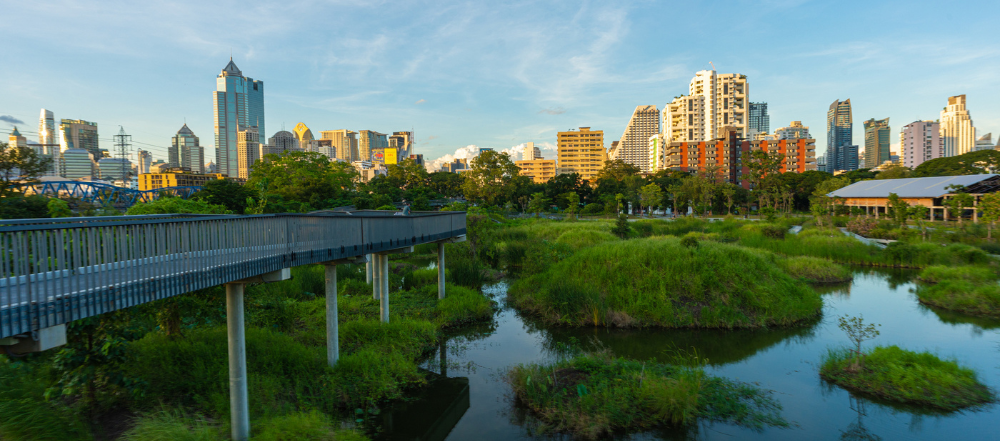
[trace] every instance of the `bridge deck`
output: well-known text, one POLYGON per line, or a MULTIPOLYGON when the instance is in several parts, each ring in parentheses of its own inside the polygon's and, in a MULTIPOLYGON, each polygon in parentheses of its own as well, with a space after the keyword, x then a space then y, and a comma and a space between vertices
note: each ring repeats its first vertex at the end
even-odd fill
POLYGON ((465 212, 417 213, 406 217, 374 212, 245 216, 187 215, 14 220, 0 220, 0 338, 11 336, 149 302, 294 266, 340 259, 441 240, 466 234, 465 212))

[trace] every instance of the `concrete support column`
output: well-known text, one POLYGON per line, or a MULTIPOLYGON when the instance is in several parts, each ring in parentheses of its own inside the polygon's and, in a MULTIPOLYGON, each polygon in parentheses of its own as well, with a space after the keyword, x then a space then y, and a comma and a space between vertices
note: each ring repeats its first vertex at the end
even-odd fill
POLYGON ((336 264, 325 264, 326 300, 327 349, 328 361, 329 367, 334 367, 339 359, 339 336, 337 284, 337 279, 336 264))
POLYGON ((234 441, 247 441, 250 437, 250 430, 248 404, 248 393, 246 367, 245 334, 244 319, 244 283, 228 283, 226 287, 226 302, 228 337, 228 353, 231 409, 231 436, 234 441))
POLYGON ((366 264, 366 282, 370 284, 373 280, 373 268, 372 255, 370 254, 368 255, 367 256, 368 260, 366 264))
POLYGON ((438 260, 437 264, 438 276, 438 299, 445 299, 445 243, 438 243, 438 260))
POLYGON ((388 280, 389 268, 388 266, 389 258, 388 254, 382 254, 380 257, 380 269, 379 271, 381 279, 380 283, 381 293, 380 303, 381 321, 385 323, 389 323, 389 284, 388 280))
POLYGON ((382 278, 380 272, 381 274, 380 255, 378 254, 370 254, 373 259, 369 260, 372 267, 372 275, 373 277, 371 281, 373 288, 373 300, 379 300, 381 296, 381 288, 380 286, 382 278))

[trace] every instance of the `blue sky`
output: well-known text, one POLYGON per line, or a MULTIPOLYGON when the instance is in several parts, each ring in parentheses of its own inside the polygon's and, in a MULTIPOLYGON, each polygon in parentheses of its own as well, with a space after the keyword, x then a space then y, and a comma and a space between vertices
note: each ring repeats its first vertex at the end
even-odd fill
POLYGON ((3 67, 0 71, 0 135, 20 119, 26 136, 34 139, 40 108, 52 110, 57 118, 78 118, 99 122, 105 148, 120 125, 158 159, 185 120, 206 147, 206 159, 214 159, 212 97, 216 77, 231 55, 246 75, 264 81, 267 137, 302 120, 315 132, 335 129, 416 130, 417 152, 432 160, 470 145, 507 149, 528 141, 552 146, 557 131, 584 126, 605 130, 607 144, 619 138, 635 106, 654 104, 660 109, 676 95, 685 94, 692 75, 713 62, 719 72, 748 74, 751 101, 768 101, 772 130, 798 119, 810 127, 820 153, 825 150, 825 113, 832 100, 850 98, 854 107, 855 143, 863 145, 863 119, 889 117, 893 132, 916 119, 937 119, 949 95, 965 94, 978 133, 1000 135, 1000 7, 997 2, 759 1, 516 2, 244 1, 0 1, 4 23, 0 28, 3 67))

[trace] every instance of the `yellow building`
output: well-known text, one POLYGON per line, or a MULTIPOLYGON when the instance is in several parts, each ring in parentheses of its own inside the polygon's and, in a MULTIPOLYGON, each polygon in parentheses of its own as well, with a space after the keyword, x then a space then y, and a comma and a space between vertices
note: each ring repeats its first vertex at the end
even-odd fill
POLYGON ((538 159, 514 161, 520 169, 520 175, 531 177, 534 183, 544 183, 556 176, 556 161, 539 158, 538 159))
POLYGON ((201 174, 193 173, 188 169, 180 168, 169 168, 160 173, 146 173, 138 175, 138 189, 141 191, 152 190, 167 187, 192 186, 202 186, 210 180, 217 179, 226 179, 225 175, 218 173, 201 174))
POLYGON ((600 130, 591 131, 589 127, 580 127, 578 131, 571 130, 564 132, 558 132, 557 137, 558 161, 560 174, 579 173, 584 180, 593 180, 603 168, 605 162, 608 158, 604 145, 604 133, 600 130))

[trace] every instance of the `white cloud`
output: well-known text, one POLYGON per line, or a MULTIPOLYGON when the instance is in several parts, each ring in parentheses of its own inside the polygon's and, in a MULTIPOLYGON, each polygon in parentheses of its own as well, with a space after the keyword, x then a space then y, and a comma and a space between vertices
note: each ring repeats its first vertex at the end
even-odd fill
POLYGON ((458 149, 452 154, 447 154, 431 161, 425 163, 425 168, 430 172, 438 171, 442 165, 452 162, 456 159, 471 159, 478 155, 479 151, 479 147, 475 145, 470 145, 458 149))
POLYGON ((426 99, 419 99, 419 100, 414 103, 416 104, 422 104, 426 102, 426 99))

